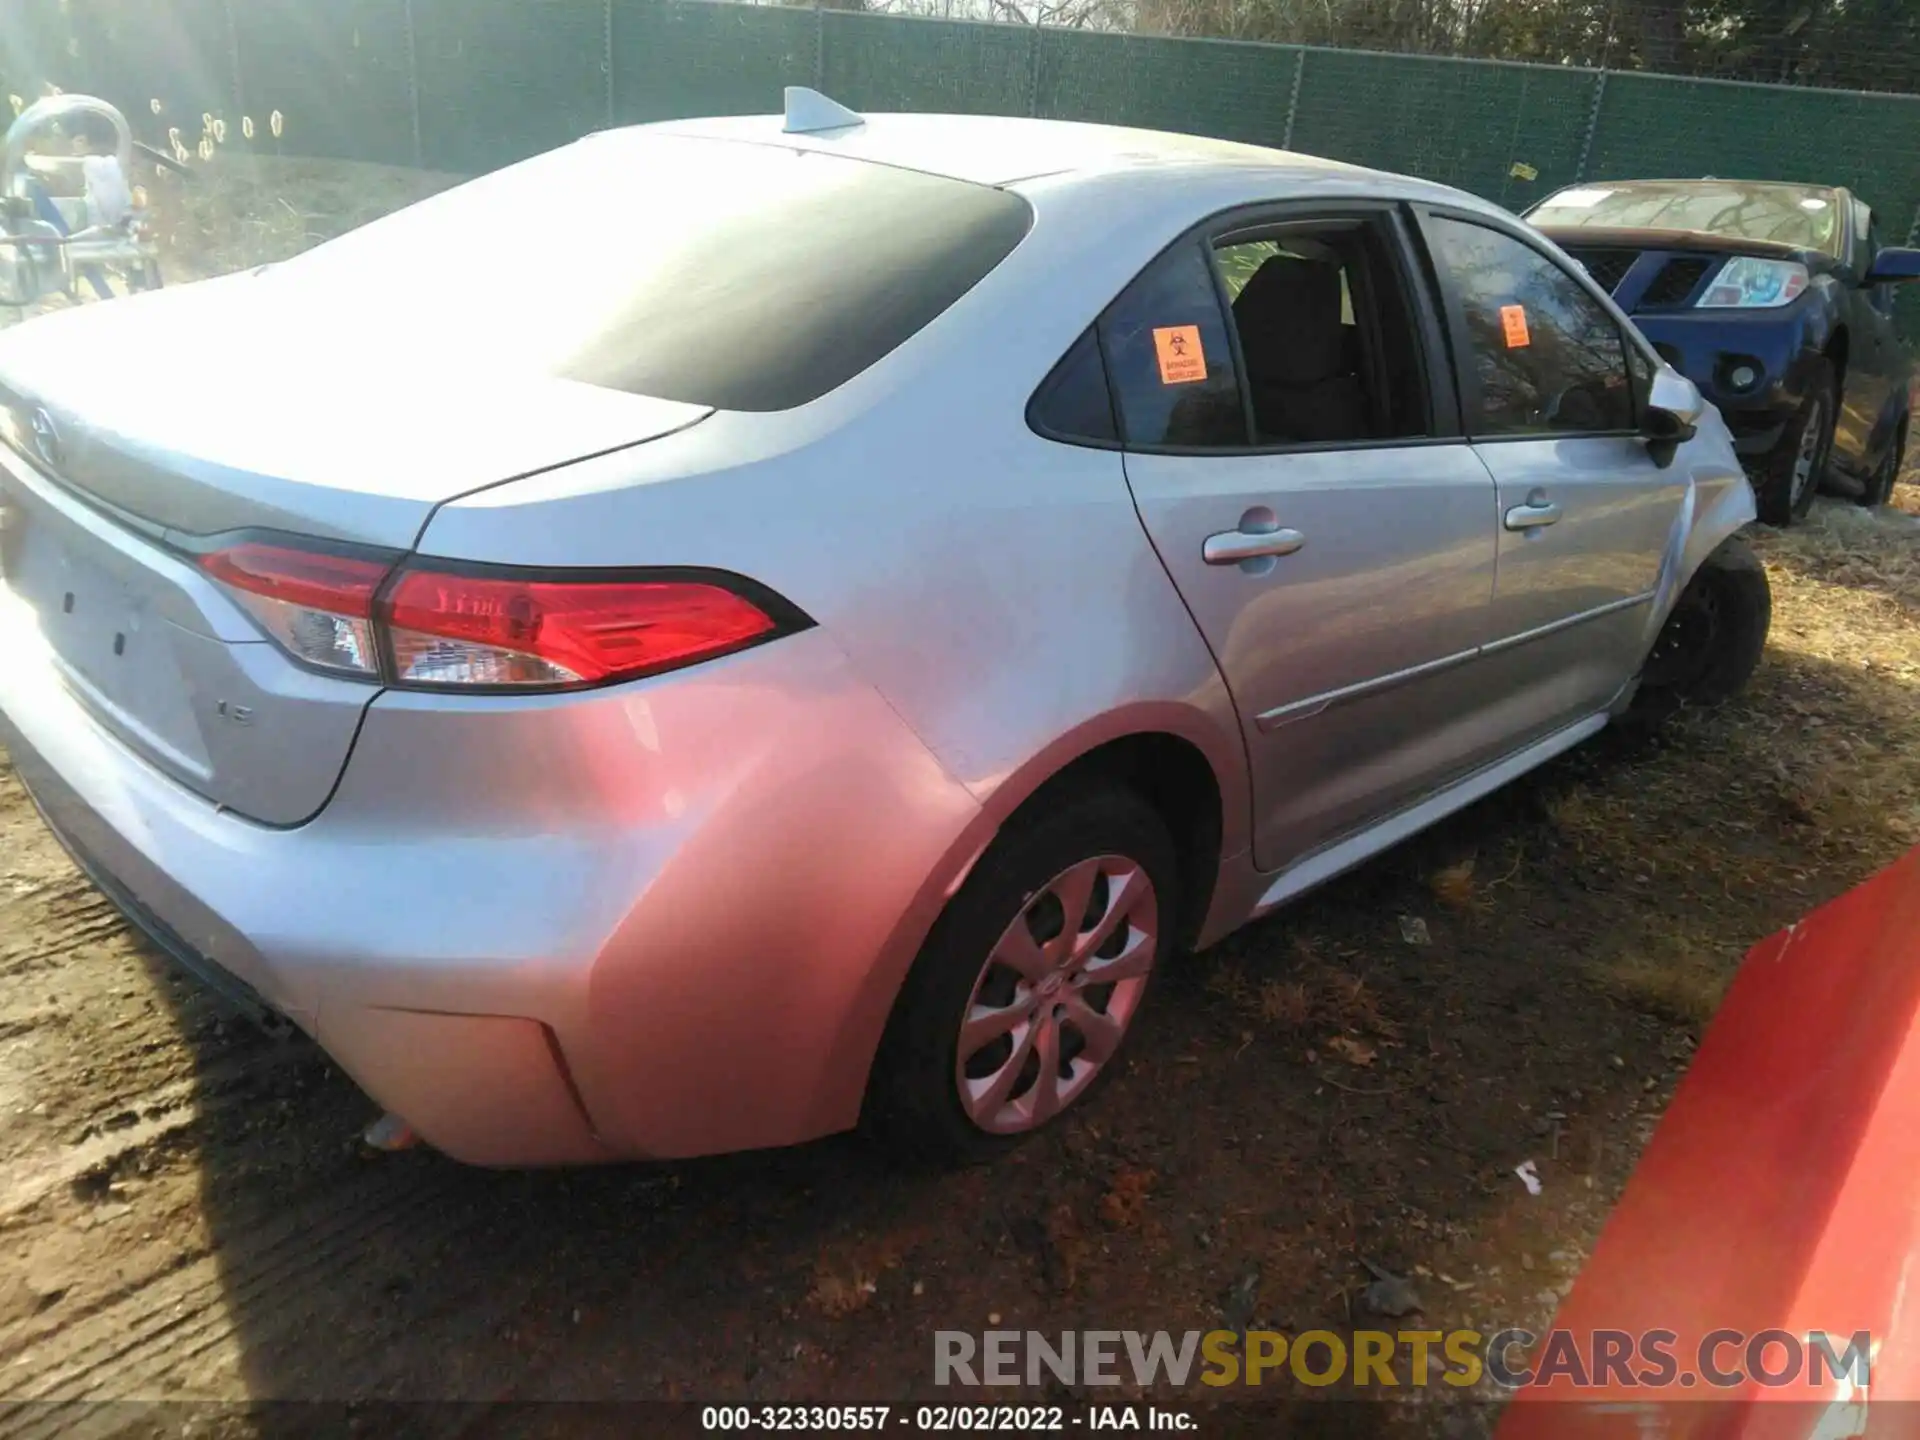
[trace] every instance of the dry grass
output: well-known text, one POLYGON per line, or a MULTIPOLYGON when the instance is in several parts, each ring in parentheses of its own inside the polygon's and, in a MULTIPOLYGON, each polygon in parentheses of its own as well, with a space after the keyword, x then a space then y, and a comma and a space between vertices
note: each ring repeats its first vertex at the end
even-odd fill
POLYGON ((1283 978, 1256 978, 1248 973, 1244 956, 1230 949, 1219 952, 1206 975, 1206 989, 1229 1003, 1242 1017, 1279 1031, 1321 1036, 1343 1032, 1389 1040, 1399 1037, 1400 1027, 1385 1013, 1380 993, 1364 976, 1351 968, 1357 957, 1343 954, 1339 963, 1324 962, 1312 941, 1296 936, 1292 964, 1283 978))
POLYGON ((1775 599, 1768 653, 1747 697, 1722 712, 1681 721, 1672 744, 1678 753, 1556 793, 1547 803, 1549 822, 1584 864, 1648 897, 1649 925, 1625 914, 1615 933, 1595 938, 1588 966, 1600 987, 1657 1014, 1696 1024, 1712 1013, 1745 948, 1712 938, 1718 926, 1688 922, 1761 891, 1809 881, 1811 871, 1870 871, 1920 840, 1920 486, 1905 484, 1891 508, 1871 513, 1843 501, 1821 501, 1806 523, 1787 531, 1755 530, 1753 540, 1766 565, 1775 599), (1781 872, 1780 841, 1804 863, 1781 872))
POLYGON ((1718 945, 1708 939, 1673 931, 1664 944, 1656 943, 1632 954, 1594 964, 1589 971, 1599 988, 1642 1010, 1680 1024, 1700 1026, 1713 1016, 1745 952, 1742 948, 1718 945))

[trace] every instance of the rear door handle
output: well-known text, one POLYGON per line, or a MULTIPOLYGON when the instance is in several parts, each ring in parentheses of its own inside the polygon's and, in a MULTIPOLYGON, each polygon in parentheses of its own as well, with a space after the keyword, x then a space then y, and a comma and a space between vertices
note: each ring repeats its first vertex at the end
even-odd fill
POLYGON ((1305 537, 1294 529, 1279 529, 1266 532, 1231 531, 1208 536, 1203 545, 1203 558, 1207 564, 1224 566, 1264 557, 1289 555, 1305 545, 1305 537))
POLYGON ((1561 506, 1552 502, 1541 502, 1515 506, 1505 511, 1504 522, 1505 528, 1511 531, 1525 531, 1554 524, 1562 516, 1561 506))

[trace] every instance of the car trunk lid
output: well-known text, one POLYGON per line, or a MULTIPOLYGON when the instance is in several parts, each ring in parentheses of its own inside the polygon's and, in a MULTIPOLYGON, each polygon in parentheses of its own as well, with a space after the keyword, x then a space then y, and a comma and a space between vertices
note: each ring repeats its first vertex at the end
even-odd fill
POLYGON ((648 440, 695 423, 712 409, 621 392, 521 369, 510 358, 458 355, 416 335, 397 347, 359 327, 367 317, 327 313, 296 285, 276 285, 269 276, 243 275, 47 316, 0 336, 0 389, 19 414, 43 413, 61 453, 53 469, 61 483, 125 512, 189 536, 260 527, 401 549, 409 547, 437 504, 475 489, 648 440))
POLYGON ((193 559, 210 537, 263 528, 405 552, 440 502, 503 481, 641 443, 698 421, 711 411, 534 375, 487 371, 454 357, 433 371, 338 356, 338 330, 278 326, 270 293, 240 278, 53 315, 0 336, 0 664, 42 666, 93 718, 147 762, 216 804, 270 825, 308 820, 332 792, 376 685, 298 666, 193 559), (287 360, 259 352, 262 336, 324 341, 287 360))

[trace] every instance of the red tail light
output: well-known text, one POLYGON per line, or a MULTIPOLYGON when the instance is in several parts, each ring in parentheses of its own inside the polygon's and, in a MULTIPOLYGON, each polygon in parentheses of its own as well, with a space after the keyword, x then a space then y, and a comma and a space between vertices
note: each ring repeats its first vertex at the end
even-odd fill
POLYGON ((372 623, 373 602, 394 561, 262 542, 245 542, 199 557, 200 567, 225 584, 267 633, 298 660, 316 668, 373 678, 380 673, 372 623))
POLYGON ((309 666, 410 688, 547 690, 584 687, 631 679, 717 657, 804 626, 808 622, 784 601, 739 578, 712 572, 670 572, 576 579, 550 572, 534 574, 498 567, 410 562, 395 567, 395 558, 249 540, 199 557, 200 567, 219 580, 289 654, 309 666))
POLYGON ((732 651, 773 633, 776 620, 740 594, 716 584, 684 581, 564 581, 502 577, 408 568, 402 571, 380 607, 397 683, 422 685, 545 686, 605 683, 657 672, 732 651))

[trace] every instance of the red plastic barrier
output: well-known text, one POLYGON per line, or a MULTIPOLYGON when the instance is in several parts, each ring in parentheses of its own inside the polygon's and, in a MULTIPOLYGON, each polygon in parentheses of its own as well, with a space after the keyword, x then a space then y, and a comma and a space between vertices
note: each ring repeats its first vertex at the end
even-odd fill
MULTIPOLYGON (((1552 1440, 1651 1433, 1682 1439, 1920 1434, 1920 1318, 1920 994, 1920 851, 1918 847, 1890 868, 1750 951, 1591 1256, 1554 1321, 1582 1356, 1592 1356, 1595 1331, 1671 1331, 1679 1373, 1668 1385, 1621 1384, 1619 1374, 1581 1386, 1559 1374, 1518 1391, 1499 1425, 1499 1440, 1552 1440), (1857 1332, 1870 1331, 1876 1348, 1865 1397, 1839 1381, 1718 1387, 1695 1368, 1702 1341, 1720 1331, 1830 1334, 1837 1351, 1857 1332)), ((1744 1345, 1727 1344, 1714 1354, 1720 1374, 1745 1367, 1744 1345)), ((1777 1371, 1788 1353, 1777 1346, 1763 1358, 1777 1371)))

